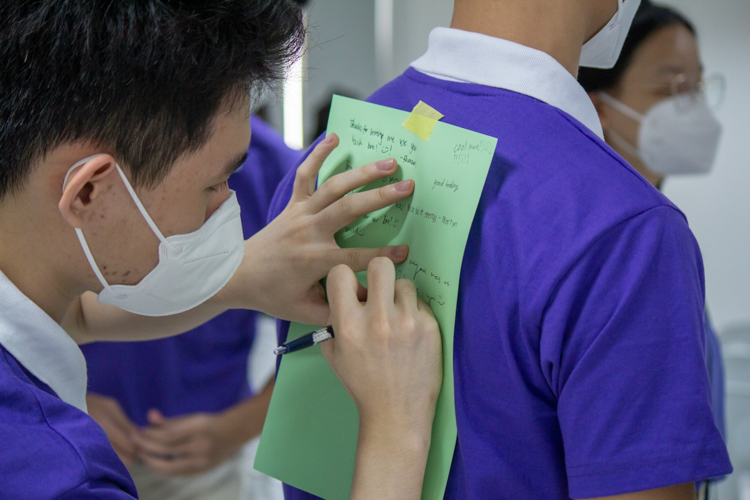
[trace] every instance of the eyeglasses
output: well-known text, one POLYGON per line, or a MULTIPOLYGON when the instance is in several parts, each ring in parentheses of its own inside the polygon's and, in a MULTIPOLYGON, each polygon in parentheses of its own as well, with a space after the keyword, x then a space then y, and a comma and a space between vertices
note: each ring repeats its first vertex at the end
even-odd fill
POLYGON ((652 85, 648 87, 650 90, 668 97, 680 96, 683 98, 675 100, 678 106, 681 110, 690 109, 693 105, 700 101, 706 102, 711 109, 716 110, 720 108, 723 102, 726 89, 726 81, 724 76, 719 73, 712 74, 696 82, 683 73, 676 75, 674 79, 667 84, 661 85, 652 85))

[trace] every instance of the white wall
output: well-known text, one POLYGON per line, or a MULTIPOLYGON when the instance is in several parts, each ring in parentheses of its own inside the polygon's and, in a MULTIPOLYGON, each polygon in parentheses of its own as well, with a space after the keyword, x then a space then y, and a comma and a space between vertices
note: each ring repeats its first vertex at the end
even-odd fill
MULTIPOLYGON (((327 96, 336 89, 345 89, 359 98, 365 98, 380 86, 375 69, 374 19, 374 0, 309 0, 306 10, 308 29, 307 45, 305 55, 305 68, 303 97, 304 101, 304 130, 307 144, 314 140, 313 133, 316 126, 317 111, 327 96)), ((280 95, 269 96, 267 103, 270 123, 279 130, 283 128, 282 111, 282 100, 280 95)))
POLYGON ((427 50, 429 33, 435 26, 449 26, 453 8, 453 0, 394 0, 394 50, 392 78, 402 73, 409 65, 413 61, 422 55, 427 50))
POLYGON ((310 5, 307 13, 309 32, 307 58, 307 83, 305 87, 305 133, 312 134, 317 118, 316 113, 323 99, 337 86, 354 92, 358 98, 364 98, 378 88, 379 84, 375 69, 374 52, 374 7, 373 0, 310 0, 310 5))
POLYGON ((669 180, 665 186, 665 193, 686 213, 691 227, 699 242, 704 258, 707 287, 707 305, 716 326, 720 331, 733 324, 750 321, 750 0, 667 0, 664 2, 683 12, 696 26, 703 59, 707 72, 720 71, 726 76, 728 85, 724 106, 717 112, 724 127, 724 135, 714 171, 707 176, 669 180))
MULTIPOLYGON (((350 91, 355 97, 364 98, 373 92, 382 84, 397 76, 407 68, 410 62, 426 51, 429 32, 435 26, 449 24, 453 4, 453 0, 393 0, 393 64, 391 69, 384 74, 378 74, 376 68, 374 19, 375 15, 375 0, 310 0, 307 15, 309 30, 306 66, 307 70, 304 93, 305 119, 305 129, 308 142, 312 140, 319 107, 334 89, 338 88, 350 91)), ((274 120, 274 124, 281 126, 280 120, 274 120)))

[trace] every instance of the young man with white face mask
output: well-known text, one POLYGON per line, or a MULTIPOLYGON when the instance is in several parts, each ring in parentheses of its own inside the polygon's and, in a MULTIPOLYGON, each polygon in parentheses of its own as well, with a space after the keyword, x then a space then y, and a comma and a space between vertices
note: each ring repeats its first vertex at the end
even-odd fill
MULTIPOLYGON (((694 481, 727 474, 731 469, 725 446, 713 420, 704 358, 703 279, 700 252, 683 215, 605 143, 597 111, 576 78, 579 65, 606 68, 615 65, 640 0, 456 0, 451 27, 432 31, 427 52, 400 76, 368 98, 374 103, 409 111, 421 100, 444 114, 442 121, 499 138, 464 256, 454 339, 454 389, 458 437, 445 494, 445 499, 545 499, 592 498, 689 500, 695 497, 694 481)), ((292 194, 292 178, 286 177, 275 197, 280 208, 292 194)), ((307 494, 287 486, 287 500, 310 499, 307 494)))
POLYGON ((298 169, 294 198, 275 223, 244 242, 235 193, 227 188, 227 177, 244 161, 250 137, 249 103, 262 86, 276 82, 302 45, 304 30, 300 10, 286 0, 178 1, 163 0, 62 2, 38 0, 0 3, 0 73, 3 79, 0 95, 0 453, 0 495, 4 498, 134 498, 137 494, 131 480, 100 427, 85 413, 86 365, 78 344, 99 340, 144 340, 187 330, 230 308, 256 309, 284 318, 334 325, 336 336, 323 350, 360 410, 362 444, 358 453, 354 498, 373 497, 385 491, 372 478, 389 477, 385 496, 418 499, 429 444, 434 405, 440 386, 440 342, 437 324, 409 281, 396 280, 392 261, 405 259, 408 248, 340 250, 332 235, 363 213, 387 206, 413 193, 411 180, 343 198, 346 192, 395 172, 395 161, 389 158, 339 175, 315 189, 316 172, 338 141, 329 137, 298 169), (369 291, 361 290, 352 270, 368 269, 369 291), (328 307, 319 281, 327 275, 328 307), (371 391, 374 380, 382 390, 371 391))

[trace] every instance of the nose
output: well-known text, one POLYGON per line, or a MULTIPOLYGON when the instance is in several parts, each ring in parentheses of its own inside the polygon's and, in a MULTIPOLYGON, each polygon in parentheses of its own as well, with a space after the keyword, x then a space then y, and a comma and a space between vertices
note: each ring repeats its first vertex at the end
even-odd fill
POLYGON ((206 213, 204 222, 210 218, 215 212, 230 196, 230 190, 227 188, 218 191, 212 195, 210 199, 206 209, 206 213))

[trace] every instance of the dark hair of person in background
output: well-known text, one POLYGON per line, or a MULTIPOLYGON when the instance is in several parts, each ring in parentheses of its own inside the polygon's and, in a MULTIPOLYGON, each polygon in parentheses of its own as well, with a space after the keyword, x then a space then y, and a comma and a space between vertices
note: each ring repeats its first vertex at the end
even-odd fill
POLYGON ((34 162, 60 145, 81 141, 104 144, 127 169, 135 186, 150 186, 163 179, 179 156, 200 149, 211 136, 212 119, 217 113, 256 97, 262 88, 273 85, 283 77, 286 66, 298 56, 306 33, 299 5, 289 0, 90 0, 79 2, 61 2, 57 0, 0 1, 0 186, 0 198, 22 186, 34 162))
POLYGON ((578 76, 578 81, 588 93, 610 90, 616 87, 628 67, 635 52, 650 35, 665 27, 677 24, 683 24, 694 36, 696 32, 694 26, 683 16, 673 9, 653 4, 648 0, 643 0, 634 20, 617 63, 613 68, 608 70, 581 67, 578 76))

